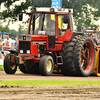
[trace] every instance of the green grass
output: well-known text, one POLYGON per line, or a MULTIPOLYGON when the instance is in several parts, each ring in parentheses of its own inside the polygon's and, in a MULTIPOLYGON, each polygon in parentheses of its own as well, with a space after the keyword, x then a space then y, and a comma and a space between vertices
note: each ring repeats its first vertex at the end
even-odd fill
POLYGON ((5 85, 9 86, 13 86, 11 85, 16 86, 100 86, 100 81, 75 81, 61 80, 48 80, 44 81, 40 80, 42 81, 38 80, 35 80, 31 81, 27 80, 23 80, 19 81, 14 80, 12 81, 0 81, 0 86, 5 86, 5 85))
POLYGON ((0 70, 3 70, 4 69, 2 64, 1 66, 0 64, 0 70))
MULTIPOLYGON (((4 69, 3 65, 0 65, 0 71, 3 70, 4 70, 4 69)), ((19 67, 17 65, 17 70, 19 70, 19 67)))
MULTIPOLYGON (((61 80, 48 80, 44 81, 40 80, 35 80, 31 81, 27 80, 23 80, 17 81, 18 80, 14 80, 12 81, 0 81, 0 86, 6 86, 4 85, 10 86, 14 85, 15 86, 94 86, 92 85, 100 86, 100 81, 75 81, 61 80)), ((3 65, 0 65, 0 70, 3 70, 3 65)), ((17 70, 19 70, 18 68, 17 70)))

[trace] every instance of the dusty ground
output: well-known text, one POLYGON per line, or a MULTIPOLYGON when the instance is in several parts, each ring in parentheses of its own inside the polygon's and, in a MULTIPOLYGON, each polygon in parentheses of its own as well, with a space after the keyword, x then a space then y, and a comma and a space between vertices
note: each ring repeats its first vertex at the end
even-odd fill
POLYGON ((23 74, 22 72, 18 71, 13 75, 14 74, 10 75, 12 74, 7 74, 3 71, 0 71, 0 80, 80 80, 87 81, 91 80, 96 81, 100 80, 100 77, 95 76, 83 77, 78 77, 74 76, 76 77, 68 76, 64 76, 61 74, 53 74, 50 76, 43 76, 36 74, 23 74))
POLYGON ((100 100, 100 87, 67 87, 69 86, 61 87, 12 87, 14 86, 10 87, 2 87, 4 86, 0 87, 0 100, 5 100, 3 99, 8 100, 100 100))
MULTIPOLYGON (((72 86, 57 86, 53 87, 55 86, 47 87, 49 86, 41 87, 27 87, 13 86, 7 87, 9 86, 0 86, 0 100, 100 100, 100 87, 98 86, 87 86, 81 87, 83 86, 78 87, 72 86)), ((85 80, 83 81, 93 80, 95 81, 100 80, 100 77, 95 77, 91 76, 87 77, 74 77, 64 76, 61 74, 52 74, 52 76, 46 76, 36 75, 24 74, 19 71, 15 72, 17 73, 13 75, 6 75, 4 71, 0 71, 0 81, 7 80, 37 80, 35 79, 40 80, 49 80, 53 79, 58 80, 85 80)))

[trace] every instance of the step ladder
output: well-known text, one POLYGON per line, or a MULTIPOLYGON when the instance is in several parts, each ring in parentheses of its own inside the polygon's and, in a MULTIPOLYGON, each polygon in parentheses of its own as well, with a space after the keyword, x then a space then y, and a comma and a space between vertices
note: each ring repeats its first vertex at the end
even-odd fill
POLYGON ((61 55, 60 52, 55 52, 56 60, 57 65, 60 66, 58 65, 63 65, 63 60, 61 55))

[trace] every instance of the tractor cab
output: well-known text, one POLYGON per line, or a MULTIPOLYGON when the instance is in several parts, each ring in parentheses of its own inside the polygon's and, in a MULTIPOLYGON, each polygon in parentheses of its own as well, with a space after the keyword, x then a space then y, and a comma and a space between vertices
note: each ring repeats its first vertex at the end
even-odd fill
MULTIPOLYGON (((46 44, 46 50, 51 51, 60 51, 63 43, 64 43, 64 39, 69 33, 69 32, 73 32, 73 22, 72 18, 73 11, 72 9, 56 8, 34 8, 30 14, 29 13, 30 17, 28 31, 29 32, 25 35, 19 35, 19 43, 20 45, 23 39, 25 43, 25 39, 31 39, 28 41, 33 41, 34 46, 35 45, 38 44, 40 45, 41 44, 46 44), (30 38, 27 38, 28 37, 30 38)), ((23 13, 19 14, 19 19, 21 22, 22 18, 23 14, 21 14, 23 13)), ((69 36, 69 40, 71 37, 72 33, 69 36)), ((67 41, 69 41, 68 39, 67 41)))
POLYGON ((69 11, 65 11, 69 9, 60 9, 62 11, 59 11, 59 9, 54 8, 55 9, 51 8, 53 9, 47 8, 48 9, 44 8, 46 9, 42 8, 37 8, 35 12, 34 10, 31 15, 31 20, 30 18, 31 22, 29 26, 29 29, 28 34, 40 35, 55 36, 60 36, 58 35, 62 36, 65 34, 63 33, 65 32, 60 32, 65 29, 65 31, 68 29, 70 29, 70 25, 68 25, 70 20, 69 19, 69 11), (41 12, 39 11, 42 10, 41 12))
MULTIPOLYGON (((30 15, 30 19, 29 24, 28 34, 35 35, 41 35, 56 36, 60 35, 63 36, 64 34, 64 32, 61 32, 65 30, 66 31, 67 29, 71 29, 71 31, 73 30, 73 26, 72 17, 73 11, 72 9, 56 8, 34 8, 31 13, 27 13, 30 15)), ((19 19, 21 22, 23 15, 23 13, 19 14, 19 19)))

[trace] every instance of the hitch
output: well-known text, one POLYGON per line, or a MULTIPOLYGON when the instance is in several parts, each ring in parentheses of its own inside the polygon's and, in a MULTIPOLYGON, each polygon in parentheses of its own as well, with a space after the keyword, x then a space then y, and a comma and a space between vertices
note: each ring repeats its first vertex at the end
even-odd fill
POLYGON ((34 59, 36 57, 32 56, 30 57, 26 57, 24 56, 20 55, 16 57, 16 63, 19 64, 23 64, 25 62, 23 61, 34 59))

